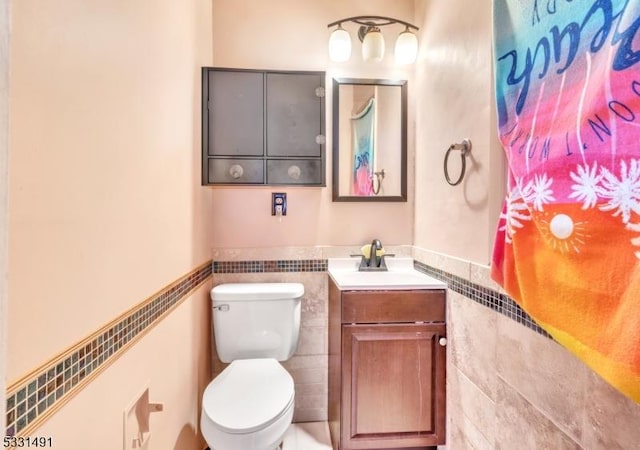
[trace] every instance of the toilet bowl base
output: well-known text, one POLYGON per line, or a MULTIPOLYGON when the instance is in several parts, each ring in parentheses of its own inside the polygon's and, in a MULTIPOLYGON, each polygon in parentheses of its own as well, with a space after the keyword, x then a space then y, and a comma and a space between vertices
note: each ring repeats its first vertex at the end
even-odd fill
MULTIPOLYGON (((274 449, 277 450, 282 450, 283 448, 283 443, 281 443, 274 449)), ((210 447, 206 447, 206 449, 204 450, 211 450, 210 447)))
POLYGON ((254 433, 246 434, 232 434, 223 432, 201 416, 201 431, 206 442, 211 450, 281 450, 285 434, 292 422, 294 407, 294 403, 292 400, 288 407, 278 419, 267 427, 254 433), (255 441, 261 441, 261 446, 255 441), (219 443, 214 446, 214 441, 219 443))

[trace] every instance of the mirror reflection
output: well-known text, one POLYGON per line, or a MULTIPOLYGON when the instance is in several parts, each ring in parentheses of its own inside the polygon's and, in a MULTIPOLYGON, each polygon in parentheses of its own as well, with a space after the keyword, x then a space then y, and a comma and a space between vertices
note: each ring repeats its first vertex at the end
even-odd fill
POLYGON ((406 80, 334 79, 333 92, 333 201, 406 201, 406 80))

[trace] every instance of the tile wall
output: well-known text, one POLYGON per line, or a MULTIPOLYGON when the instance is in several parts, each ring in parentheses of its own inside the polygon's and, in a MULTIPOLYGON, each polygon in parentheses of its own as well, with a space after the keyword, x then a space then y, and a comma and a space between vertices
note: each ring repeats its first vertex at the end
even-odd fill
MULTIPOLYGON (((411 246, 403 246, 387 250, 402 256, 412 256, 418 269, 448 283, 448 333, 449 337, 447 377, 448 402, 447 449, 575 449, 586 450, 613 449, 628 450, 637 448, 640 441, 640 406, 618 393, 566 350, 555 342, 490 279, 488 267, 411 246)), ((294 420, 298 422, 326 420, 327 364, 327 279, 325 270, 327 258, 344 256, 358 252, 358 247, 316 247, 310 248, 246 249, 218 250, 214 255, 214 284, 238 281, 298 281, 304 283, 306 292, 302 310, 302 325, 298 351, 291 360, 284 363, 296 382, 296 408, 294 420), (293 272, 286 270, 295 261, 293 272)), ((217 371, 222 369, 221 362, 216 364, 214 355, 214 365, 217 371)))
MULTIPOLYGON (((387 247, 398 256, 413 256, 416 268, 448 283, 448 348, 447 385, 448 411, 447 438, 448 448, 509 449, 636 449, 640 440, 640 405, 621 395, 555 342, 490 279, 488 267, 411 246, 387 247)), ((327 259, 358 253, 359 247, 306 247, 214 250, 213 262, 199 267, 102 330, 9 388, 7 395, 6 435, 20 435, 44 418, 95 373, 192 290, 208 279, 213 271, 213 285, 230 282, 302 282, 305 287, 299 344, 295 355, 283 364, 294 378, 296 394, 295 422, 323 421, 327 419, 327 259)), ((213 376, 225 366, 216 358, 214 346, 213 376)))
POLYGON ((443 278, 453 280, 448 291, 448 332, 449 340, 447 373, 448 449, 502 449, 535 450, 539 449, 628 450, 640 448, 640 405, 625 397, 611 387, 565 349, 556 343, 516 306, 490 278, 489 267, 416 248, 413 253, 417 265, 436 275, 439 270, 443 278))

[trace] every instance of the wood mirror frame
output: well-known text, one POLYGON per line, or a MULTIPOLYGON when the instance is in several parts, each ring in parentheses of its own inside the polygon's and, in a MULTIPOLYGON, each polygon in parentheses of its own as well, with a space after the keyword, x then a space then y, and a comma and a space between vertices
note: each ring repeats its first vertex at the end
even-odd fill
POLYGON ((407 80, 340 78, 333 78, 333 135, 332 162, 333 168, 332 195, 333 201, 364 202, 407 202, 407 80), (366 108, 367 99, 375 98, 381 112, 379 120, 376 116, 372 121, 380 120, 380 126, 374 125, 374 159, 371 172, 385 171, 382 181, 382 187, 378 184, 380 175, 374 176, 370 175, 373 190, 368 193, 354 194, 355 187, 344 186, 353 183, 357 176, 354 166, 361 158, 354 154, 353 144, 347 144, 353 140, 353 127, 348 124, 355 110, 359 111, 366 108), (384 148, 376 148, 378 141, 384 143, 386 138, 393 143, 380 146, 384 148), (356 89, 370 92, 362 94, 354 94, 356 89), (382 192, 377 195, 373 193, 377 187, 382 192), (352 98, 360 97, 358 106, 352 98), (346 93, 352 97, 345 103, 346 93), (386 164, 379 164, 384 157, 386 164), (384 165, 391 166, 385 169, 384 165))

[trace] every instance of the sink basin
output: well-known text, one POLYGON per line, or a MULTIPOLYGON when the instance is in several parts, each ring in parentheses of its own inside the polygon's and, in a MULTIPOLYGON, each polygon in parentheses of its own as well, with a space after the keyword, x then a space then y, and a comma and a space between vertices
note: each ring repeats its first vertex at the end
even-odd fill
POLYGON ((421 289, 446 289, 446 283, 438 280, 414 269, 412 258, 384 257, 389 271, 367 272, 358 271, 359 259, 355 258, 329 258, 328 263, 328 273, 340 289, 345 290, 398 290, 421 289))

